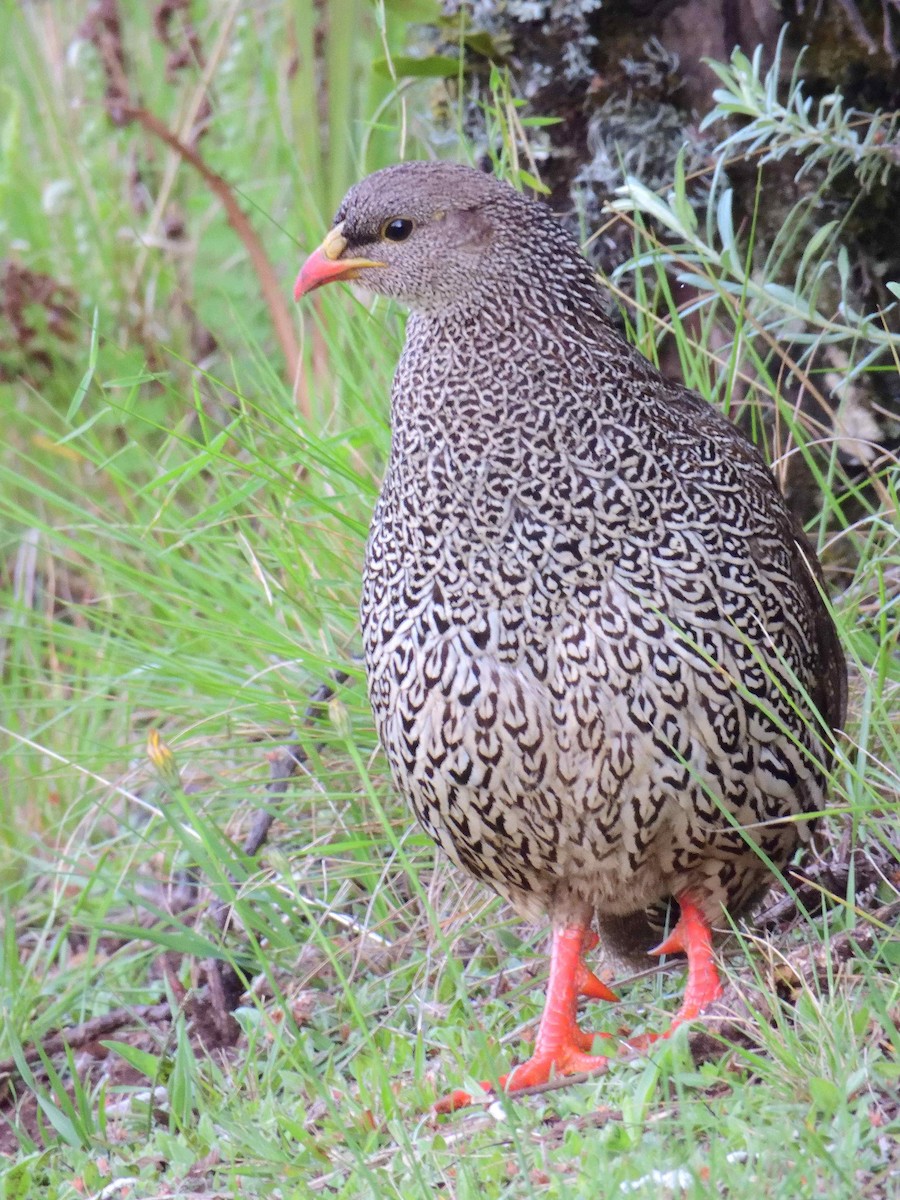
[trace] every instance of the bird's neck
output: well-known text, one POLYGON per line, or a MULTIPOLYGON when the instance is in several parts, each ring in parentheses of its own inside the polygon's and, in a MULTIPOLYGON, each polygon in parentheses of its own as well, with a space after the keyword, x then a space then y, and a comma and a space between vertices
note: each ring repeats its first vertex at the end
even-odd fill
POLYGON ((596 337, 598 329, 611 327, 605 313, 604 296, 589 264, 576 252, 549 265, 522 255, 518 271, 507 270, 495 275, 487 264, 479 282, 456 300, 440 299, 435 305, 412 313, 410 320, 413 330, 420 325, 427 329, 429 338, 436 341, 458 338, 477 331, 484 340, 521 329, 525 344, 536 330, 545 330, 544 337, 580 331, 588 337, 596 337))
MULTIPOLYGON (((524 408, 554 405, 562 394, 569 394, 573 408, 582 394, 587 395, 585 382, 598 374, 597 365, 605 358, 615 362, 638 355, 619 338, 603 309, 602 295, 585 263, 583 277, 565 280, 569 287, 554 286, 552 282, 529 287, 525 280, 513 280, 505 292, 498 290, 436 312, 412 312, 407 325, 405 345, 395 380, 393 421, 395 432, 406 423, 432 422, 440 412, 448 431, 459 423, 521 424, 524 408)), ((565 411, 557 412, 558 419, 565 420, 565 411)))

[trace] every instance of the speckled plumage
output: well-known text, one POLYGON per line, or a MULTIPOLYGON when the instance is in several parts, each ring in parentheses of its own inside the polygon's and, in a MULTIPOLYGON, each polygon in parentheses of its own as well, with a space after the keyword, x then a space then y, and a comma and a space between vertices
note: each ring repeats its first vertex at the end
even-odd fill
POLYGON ((392 450, 368 545, 361 613, 370 695, 379 734, 397 783, 426 830, 452 859, 531 916, 548 912, 556 923, 591 912, 619 952, 647 948, 654 915, 675 895, 689 892, 711 922, 721 923, 723 905, 736 917, 761 896, 771 879, 762 856, 784 866, 813 823, 792 818, 821 809, 829 738, 810 701, 832 727, 842 720, 846 672, 833 627, 817 588, 818 568, 756 450, 728 420, 688 390, 666 381, 608 325, 593 273, 549 210, 487 176, 447 164, 406 164, 370 176, 350 192, 336 218, 351 253, 388 262, 357 273, 363 286, 401 298, 413 308, 392 393, 392 450), (380 238, 385 220, 411 218, 415 232, 399 246, 380 238))

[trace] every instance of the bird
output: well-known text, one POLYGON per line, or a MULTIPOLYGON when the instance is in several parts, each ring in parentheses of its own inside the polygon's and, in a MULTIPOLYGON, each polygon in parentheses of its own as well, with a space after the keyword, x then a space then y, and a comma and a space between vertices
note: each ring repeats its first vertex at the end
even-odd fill
MULTIPOLYGON (((391 395, 391 449, 365 552, 360 612, 369 699, 395 787, 449 860, 497 892, 525 919, 550 923, 550 964, 546 998, 532 1056, 499 1078, 497 1086, 512 1093, 570 1074, 607 1069, 610 1057, 578 1023, 579 999, 617 999, 585 961, 600 937, 612 956, 648 964, 647 954, 686 954, 687 980, 683 1001, 666 1032, 632 1042, 638 1049, 695 1018, 722 995, 713 932, 751 913, 798 849, 809 843, 826 797, 836 735, 846 711, 846 663, 825 596, 821 567, 756 446, 716 406, 661 374, 617 332, 593 269, 551 208, 487 173, 460 163, 409 161, 378 170, 349 189, 324 240, 303 264, 294 288, 297 300, 324 284, 344 280, 410 309, 391 395)), ((476 1095, 457 1088, 435 1106, 444 1113, 471 1103, 476 1095)))

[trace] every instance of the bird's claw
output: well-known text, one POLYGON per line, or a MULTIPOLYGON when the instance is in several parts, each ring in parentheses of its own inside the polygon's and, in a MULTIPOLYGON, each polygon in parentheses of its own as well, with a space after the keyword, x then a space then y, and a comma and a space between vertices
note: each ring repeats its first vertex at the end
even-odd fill
MULTIPOLYGON (((603 1055, 594 1055, 587 1052, 596 1037, 607 1039, 611 1036, 607 1034, 595 1035, 576 1030, 578 1036, 552 1053, 537 1053, 498 1079, 499 1088, 511 1095, 547 1082, 554 1076, 559 1077, 589 1072, 596 1073, 606 1069, 609 1059, 603 1055)), ((458 1088, 435 1103, 433 1111, 439 1114, 451 1113, 472 1104, 476 1098, 470 1093, 458 1088)), ((478 1085, 486 1095, 496 1094, 496 1087, 489 1081, 483 1081, 478 1085)))

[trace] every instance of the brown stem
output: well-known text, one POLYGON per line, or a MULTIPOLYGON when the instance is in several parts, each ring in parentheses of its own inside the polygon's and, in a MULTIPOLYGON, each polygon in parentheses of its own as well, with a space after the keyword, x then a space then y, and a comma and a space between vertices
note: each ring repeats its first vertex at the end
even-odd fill
POLYGON ((310 420, 310 402, 301 370, 301 357, 292 314, 279 279, 251 222, 238 203, 234 193, 227 181, 210 167, 196 150, 183 142, 153 113, 142 107, 127 105, 122 112, 124 117, 135 121, 175 152, 195 169, 223 206, 228 222, 243 243, 255 272, 285 359, 289 382, 296 388, 298 409, 304 420, 310 420))

